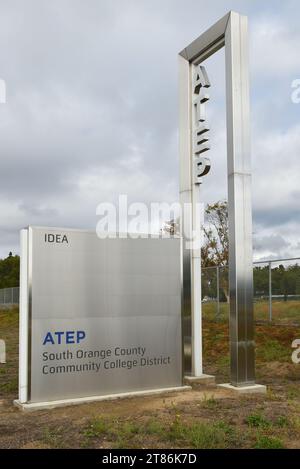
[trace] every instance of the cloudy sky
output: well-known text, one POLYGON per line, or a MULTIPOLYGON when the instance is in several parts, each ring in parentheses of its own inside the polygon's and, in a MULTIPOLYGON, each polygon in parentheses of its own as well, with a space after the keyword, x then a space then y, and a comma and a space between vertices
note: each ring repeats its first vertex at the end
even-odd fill
MULTIPOLYGON (((0 106, 0 258, 10 251, 19 252, 19 229, 30 224, 94 229, 97 222, 96 207, 101 202, 115 202, 120 194, 127 194, 129 202, 173 202, 178 200, 178 100, 177 53, 231 9, 249 16, 250 31, 253 191, 253 211, 256 259, 262 258, 300 255, 300 190, 299 179, 300 157, 300 105, 292 102, 292 82, 300 76, 300 0, 237 0, 45 0, 0 0, 0 78, 6 82, 7 91, 6 102, 0 106)), ((207 204, 226 197, 226 158, 224 57, 222 51, 206 63, 212 84, 210 108, 212 170, 202 187, 203 199, 207 204)))

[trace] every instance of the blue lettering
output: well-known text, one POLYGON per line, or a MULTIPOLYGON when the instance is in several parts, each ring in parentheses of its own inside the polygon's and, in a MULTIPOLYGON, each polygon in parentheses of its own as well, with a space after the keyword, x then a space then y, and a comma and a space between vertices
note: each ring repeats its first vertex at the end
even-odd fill
POLYGON ((78 343, 85 338, 86 335, 84 331, 77 331, 77 343, 78 343))
POLYGON ((56 343, 60 344, 62 343, 62 339, 61 338, 64 334, 64 332, 62 331, 58 331, 56 332, 55 333, 55 334, 58 338, 58 342, 56 343))
POLYGON ((71 344, 80 343, 86 336, 86 335, 85 331, 80 330, 78 331, 63 331, 47 332, 43 341, 43 345, 49 344, 53 345, 58 344, 56 345, 67 344, 71 344))
POLYGON ((73 331, 67 331, 66 334, 66 343, 68 344, 75 343, 74 336, 75 332, 73 331))
POLYGON ((43 344, 44 345, 48 343, 48 342, 52 344, 53 346, 54 344, 55 343, 53 338, 51 332, 48 332, 45 337, 43 344))

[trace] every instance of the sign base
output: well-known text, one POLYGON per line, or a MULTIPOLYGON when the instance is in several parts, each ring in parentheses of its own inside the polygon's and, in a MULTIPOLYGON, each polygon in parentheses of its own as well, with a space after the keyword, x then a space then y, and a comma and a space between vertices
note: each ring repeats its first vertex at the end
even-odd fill
POLYGON ((149 396, 159 394, 192 390, 191 386, 180 386, 178 387, 174 387, 158 389, 151 390, 130 392, 117 394, 113 394, 101 396, 94 396, 78 398, 52 401, 45 402, 29 403, 21 403, 20 400, 14 400, 13 404, 21 410, 26 411, 33 411, 56 408, 59 407, 84 404, 100 401, 103 401, 127 398, 149 396))
POLYGON ((219 384, 218 387, 232 391, 238 394, 265 394, 267 391, 267 387, 264 385, 257 384, 239 387, 231 385, 230 383, 225 383, 227 384, 219 384))
POLYGON ((184 381, 188 384, 194 384, 211 385, 215 385, 215 376, 203 374, 199 376, 186 376, 184 377, 184 381))

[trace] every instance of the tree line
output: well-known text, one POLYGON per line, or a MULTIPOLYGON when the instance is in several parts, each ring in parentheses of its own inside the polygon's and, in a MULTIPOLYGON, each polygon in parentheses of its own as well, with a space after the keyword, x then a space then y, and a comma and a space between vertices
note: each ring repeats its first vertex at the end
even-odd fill
MULTIPOLYGON (((228 230, 228 210, 227 201, 223 200, 206 206, 203 229, 204 241, 201 250, 202 280, 202 297, 216 298, 217 294, 217 269, 213 267, 219 266, 219 293, 220 301, 228 301, 229 297, 228 266, 229 247, 228 230)), ((297 264, 287 266, 281 265, 272 268, 272 295, 283 295, 286 300, 289 295, 300 295, 300 266, 297 264)), ((269 290, 269 268, 267 264, 262 266, 255 266, 253 270, 254 288, 254 293, 255 297, 263 297, 268 296, 269 290)), ((172 220, 167 222, 162 230, 171 234, 175 234, 179 233, 179 220, 172 220)))
MULTIPOLYGON (((282 265, 272 268, 272 295, 283 295, 285 300, 290 295, 300 295, 300 266, 297 264, 286 266, 282 265)), ((264 296, 268 295, 269 287, 269 267, 267 266, 259 267, 255 266, 254 271, 254 287, 255 297, 264 296)))
POLYGON ((20 261, 20 257, 17 255, 13 255, 11 251, 8 256, 4 259, 0 259, 0 289, 4 288, 17 287, 19 286, 19 281, 20 261))
MULTIPOLYGON (((219 281, 220 289, 219 293, 221 301, 227 301, 229 296, 228 273, 227 269, 229 245, 228 236, 228 212, 227 201, 219 201, 215 203, 207 205, 205 211, 205 222, 203 227, 204 241, 201 251, 202 277, 202 297, 216 298, 216 285, 217 281, 216 268, 206 269, 204 268, 217 266, 221 267, 219 281)), ((282 265, 272 268, 272 295, 284 295, 285 299, 290 295, 300 295, 300 266, 297 264, 286 266, 282 265)), ((18 255, 13 255, 11 251, 6 259, 0 259, 0 288, 14 287, 19 286, 19 271, 20 259, 18 255)), ((269 289, 269 268, 267 264, 262 266, 255 266, 253 271, 254 279, 254 295, 257 297, 267 296, 269 289)), ((172 220, 166 222, 161 231, 169 233, 173 235, 179 232, 179 220, 172 220)))
MULTIPOLYGON (((271 284, 272 288, 272 296, 281 295, 286 302, 290 296, 300 296, 300 265, 296 264, 287 266, 281 265, 272 267, 272 280, 271 284)), ((266 266, 254 266, 253 271, 254 295, 255 298, 266 298, 269 294, 269 268, 267 264, 266 266)), ((217 298, 217 273, 216 268, 202 268, 202 298, 217 298)), ((220 287, 219 294, 220 301, 224 302, 228 300, 228 267, 224 266, 219 269, 219 283, 220 287)))

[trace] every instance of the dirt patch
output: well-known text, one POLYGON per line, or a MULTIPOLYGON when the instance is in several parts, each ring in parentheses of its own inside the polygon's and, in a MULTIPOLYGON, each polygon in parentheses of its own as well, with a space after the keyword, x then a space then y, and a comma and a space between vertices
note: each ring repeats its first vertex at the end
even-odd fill
MULTIPOLYGON (((300 329, 282 326, 278 328, 267 325, 258 326, 256 331, 257 351, 257 379, 260 383, 269 385, 267 395, 239 396, 213 386, 203 387, 196 386, 189 391, 80 405, 30 413, 23 413, 12 405, 12 401, 17 397, 18 321, 18 311, 14 310, 7 312, 0 311, 1 336, 7 341, 8 363, 0 371, 0 448, 132 448, 178 448, 182 447, 199 448, 300 448, 300 367, 291 362, 291 343, 296 338, 300 338, 300 329)), ((218 382, 225 382, 229 380, 229 350, 228 325, 224 322, 203 322, 203 332, 205 372, 216 376, 218 382)))

